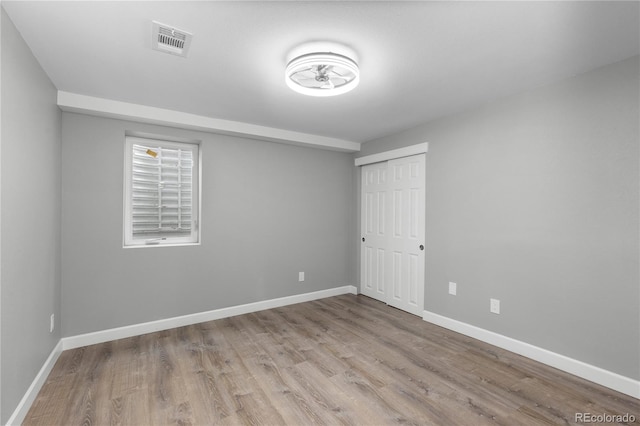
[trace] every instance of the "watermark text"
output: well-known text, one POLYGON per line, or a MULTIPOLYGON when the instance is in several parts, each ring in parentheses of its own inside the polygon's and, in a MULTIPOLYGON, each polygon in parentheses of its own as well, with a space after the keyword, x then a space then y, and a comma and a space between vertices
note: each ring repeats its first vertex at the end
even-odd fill
POLYGON ((636 418, 634 415, 628 413, 624 414, 608 414, 604 413, 600 414, 586 413, 575 413, 575 422, 580 423, 631 423, 635 422, 636 418))

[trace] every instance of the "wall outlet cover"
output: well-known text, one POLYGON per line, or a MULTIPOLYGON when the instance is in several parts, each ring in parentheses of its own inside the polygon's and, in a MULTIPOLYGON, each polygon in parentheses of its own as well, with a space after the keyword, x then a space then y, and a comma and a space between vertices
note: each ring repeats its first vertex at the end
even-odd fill
POLYGON ((491 313, 500 314, 500 300, 496 299, 490 299, 490 311, 491 313))
POLYGON ((305 273, 303 272, 299 272, 299 282, 303 282, 305 279, 305 273))
POLYGON ((448 290, 450 295, 457 295, 457 284, 454 282, 449 282, 449 290, 448 290))

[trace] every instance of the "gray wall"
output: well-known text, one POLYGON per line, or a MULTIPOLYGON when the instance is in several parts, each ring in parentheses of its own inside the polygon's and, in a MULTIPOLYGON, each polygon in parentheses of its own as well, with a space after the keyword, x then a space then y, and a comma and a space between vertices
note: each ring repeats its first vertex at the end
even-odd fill
POLYGON ((6 422, 60 338, 59 321, 53 334, 49 332, 49 318, 52 313, 60 319, 60 218, 61 114, 56 105, 56 90, 7 16, 2 8, 2 61, 1 68, 2 82, 1 179, 0 249, 2 254, 0 280, 2 296, 1 303, 1 406, 0 423, 6 422))
POLYGON ((355 250, 348 240, 355 222, 352 155, 348 154, 95 117, 71 113, 63 113, 62 274, 63 335, 68 336, 340 286, 356 284, 355 250), (202 188, 201 246, 122 248, 124 135, 127 130, 202 141, 202 188), (306 272, 306 282, 298 283, 298 271, 306 272))
POLYGON ((425 309, 461 321, 529 343, 635 379, 640 379, 639 208, 639 57, 635 57, 558 83, 524 93, 363 145, 361 156, 422 142, 430 142, 427 157, 426 216, 426 274, 425 309), (501 315, 489 314, 489 298, 501 299, 501 315), (458 283, 458 296, 447 295, 449 280, 458 283))

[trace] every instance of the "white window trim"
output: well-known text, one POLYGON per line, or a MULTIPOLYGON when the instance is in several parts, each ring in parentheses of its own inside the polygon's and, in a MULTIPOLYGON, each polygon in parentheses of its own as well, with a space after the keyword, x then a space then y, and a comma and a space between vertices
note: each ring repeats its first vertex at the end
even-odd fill
POLYGON ((200 239, 201 169, 200 147, 198 142, 181 142, 169 138, 165 139, 154 137, 142 137, 127 135, 125 139, 124 171, 123 236, 123 248, 155 247, 169 247, 199 245, 200 239), (133 239, 131 214, 132 202, 132 167, 133 157, 132 150, 134 144, 152 145, 170 148, 193 149, 192 184, 192 234, 188 237, 167 237, 163 239, 154 238, 146 239, 133 239))

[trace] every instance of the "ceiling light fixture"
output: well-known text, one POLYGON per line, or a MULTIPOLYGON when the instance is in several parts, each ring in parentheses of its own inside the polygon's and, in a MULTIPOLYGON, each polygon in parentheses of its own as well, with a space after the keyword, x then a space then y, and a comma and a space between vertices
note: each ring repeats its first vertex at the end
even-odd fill
POLYGON ((328 51, 317 51, 310 53, 305 53, 295 57, 288 63, 285 73, 286 84, 293 90, 299 93, 312 96, 333 96, 343 94, 354 89, 359 84, 359 69, 356 61, 345 55, 328 51))

